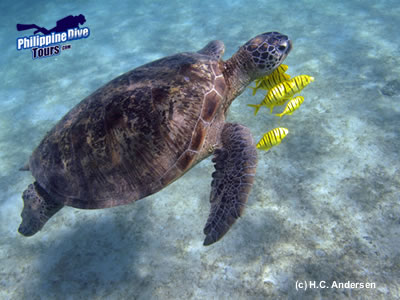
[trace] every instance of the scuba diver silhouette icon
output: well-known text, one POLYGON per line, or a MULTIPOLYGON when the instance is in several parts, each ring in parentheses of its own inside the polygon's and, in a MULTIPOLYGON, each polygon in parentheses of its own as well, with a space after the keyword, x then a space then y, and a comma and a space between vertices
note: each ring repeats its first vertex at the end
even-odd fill
POLYGON ((47 35, 53 32, 56 33, 66 32, 69 29, 79 28, 79 24, 83 25, 86 21, 85 16, 81 14, 77 16, 74 16, 70 15, 64 18, 57 21, 55 27, 49 30, 43 27, 40 27, 34 24, 17 24, 17 29, 18 31, 22 31, 31 29, 35 28, 38 29, 34 31, 34 35, 40 32, 44 34, 45 35, 47 35))

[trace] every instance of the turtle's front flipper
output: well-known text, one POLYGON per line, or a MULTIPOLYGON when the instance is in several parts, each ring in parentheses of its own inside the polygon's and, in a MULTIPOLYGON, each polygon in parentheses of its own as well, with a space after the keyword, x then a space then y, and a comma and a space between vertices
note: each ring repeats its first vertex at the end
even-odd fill
POLYGON ((245 127, 239 124, 226 123, 222 131, 221 138, 222 148, 215 150, 213 161, 215 164, 216 171, 212 174, 213 178, 211 185, 212 188, 210 197, 211 209, 204 231, 206 235, 204 245, 209 245, 217 241, 226 233, 242 212, 252 186, 257 164, 257 152, 250 131, 245 127))
POLYGON ((198 51, 198 53, 211 56, 214 57, 219 60, 223 56, 225 49, 224 43, 223 42, 218 40, 214 40, 214 41, 209 42, 205 47, 198 51))
POLYGON ((24 192, 22 197, 24 202, 24 207, 21 214, 22 222, 18 230, 22 235, 27 236, 31 236, 38 232, 50 218, 64 206, 64 205, 56 202, 52 200, 46 191, 42 188, 35 182, 29 185, 27 189, 24 192))

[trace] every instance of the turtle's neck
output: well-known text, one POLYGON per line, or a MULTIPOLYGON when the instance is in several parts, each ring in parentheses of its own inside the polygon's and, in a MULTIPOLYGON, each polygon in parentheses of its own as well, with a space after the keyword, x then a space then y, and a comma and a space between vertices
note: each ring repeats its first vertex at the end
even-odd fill
POLYGON ((251 59, 248 53, 239 49, 231 58, 224 63, 224 69, 223 73, 227 86, 227 99, 224 105, 224 109, 225 113, 235 98, 241 94, 245 89, 255 78, 252 73, 255 68, 254 64, 251 59))

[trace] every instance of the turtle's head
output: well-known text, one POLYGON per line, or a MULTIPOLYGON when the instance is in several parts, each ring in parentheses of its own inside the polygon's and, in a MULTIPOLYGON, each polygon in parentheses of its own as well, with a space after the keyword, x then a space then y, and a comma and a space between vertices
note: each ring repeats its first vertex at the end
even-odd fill
POLYGON ((239 49, 233 56, 224 63, 224 77, 228 85, 228 94, 225 108, 227 108, 237 96, 241 94, 250 83, 256 79, 270 74, 285 60, 292 47, 292 43, 287 36, 276 32, 268 32, 259 35, 253 38, 243 45, 239 49))
POLYGON ((286 35, 281 34, 277 32, 268 32, 259 35, 249 40, 246 44, 241 47, 241 50, 250 54, 251 59, 254 64, 254 70, 248 70, 251 71, 251 77, 255 79, 269 74, 280 65, 290 52, 292 48, 292 43, 286 35))

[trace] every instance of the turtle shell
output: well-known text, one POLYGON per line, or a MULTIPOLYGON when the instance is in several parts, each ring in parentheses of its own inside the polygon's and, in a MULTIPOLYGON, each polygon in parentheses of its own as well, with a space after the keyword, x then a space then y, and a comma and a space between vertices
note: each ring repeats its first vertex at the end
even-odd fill
POLYGON ((83 100, 64 116, 46 136, 34 151, 29 162, 29 168, 36 180, 56 201, 78 208, 102 208, 125 204, 142 198, 158 191, 179 177, 204 156, 204 142, 211 124, 217 115, 222 113, 221 107, 226 89, 224 77, 221 73, 222 62, 213 57, 197 53, 181 53, 161 59, 137 68, 116 78, 83 100))

